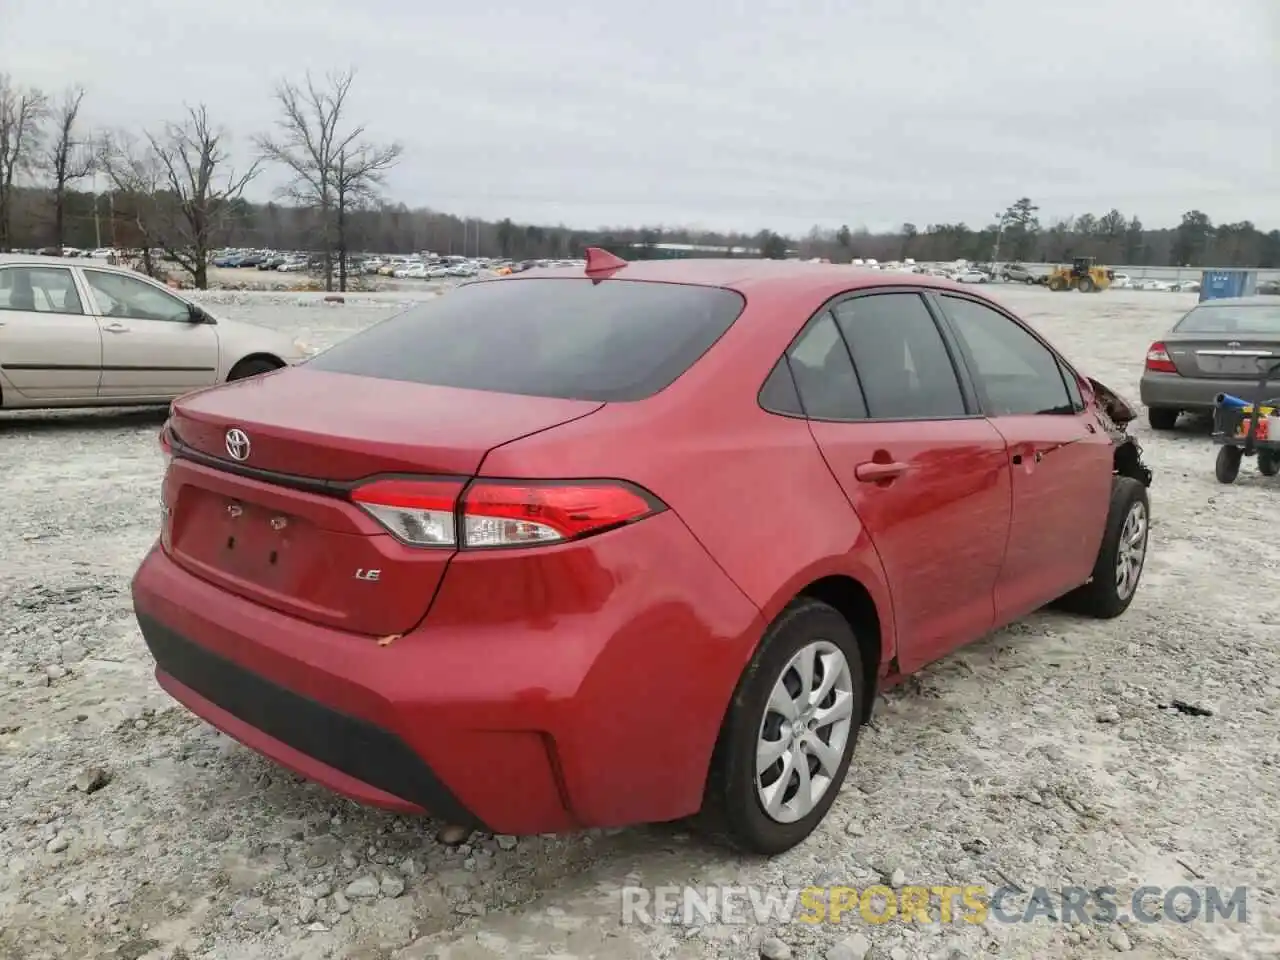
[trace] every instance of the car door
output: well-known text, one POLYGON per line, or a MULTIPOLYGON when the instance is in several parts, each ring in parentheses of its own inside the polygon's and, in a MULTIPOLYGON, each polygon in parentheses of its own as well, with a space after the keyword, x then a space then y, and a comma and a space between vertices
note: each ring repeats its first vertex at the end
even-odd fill
POLYGON ((1017 619, 1087 580, 1095 562, 1109 507, 1113 468, 1112 442, 1082 399, 1075 373, 1039 337, 1011 316, 975 299, 956 294, 940 294, 935 297, 954 333, 986 414, 1008 445, 1012 478, 1013 508, 1008 544, 996 590, 996 618, 1002 623, 1017 619))
POLYGON ((940 329, 919 293, 908 290, 855 295, 840 301, 814 319, 788 355, 814 438, 877 551, 889 581, 898 633, 898 668, 908 672, 989 631, 994 623, 993 591, 1000 569, 1010 517, 1009 471, 1003 438, 977 410, 975 397, 966 393, 940 329))
POLYGON ((219 363, 218 339, 215 324, 193 320, 189 305, 157 284, 119 272, 83 268, 83 275, 96 307, 102 336, 102 374, 99 397, 135 401, 151 398, 170 399, 194 389, 216 383, 219 363))
POLYGON ((84 310, 84 298, 71 267, 22 264, 0 265, 0 371, 8 388, 18 395, 13 401, 58 402, 95 399, 98 392, 102 361, 101 336, 96 319, 84 310))

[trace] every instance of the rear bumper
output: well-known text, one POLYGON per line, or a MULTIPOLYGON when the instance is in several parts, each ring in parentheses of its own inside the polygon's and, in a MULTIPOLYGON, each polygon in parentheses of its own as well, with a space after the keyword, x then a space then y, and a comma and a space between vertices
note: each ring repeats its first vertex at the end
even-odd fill
POLYGON ((387 731, 280 686, 202 647, 147 615, 138 615, 139 624, 145 640, 157 662, 157 680, 168 693, 205 720, 283 766, 361 802, 405 813, 432 812, 448 822, 481 826, 402 739, 387 731))
POLYGON ((194 576, 153 547, 133 579, 134 610, 163 687, 198 716, 276 762, 359 802, 506 833, 524 834, 677 819, 700 808, 710 757, 731 692, 763 629, 759 612, 725 576, 674 514, 668 513, 575 545, 532 551, 508 590, 496 585, 496 553, 457 554, 425 625, 384 647, 371 638, 317 626, 239 598, 194 576))
MULTIPOLYGON (((1217 393, 1229 393, 1250 401, 1257 389, 1257 380, 1227 379, 1205 379, 1185 377, 1176 374, 1145 372, 1140 379, 1140 399, 1145 406, 1175 408, 1188 411, 1208 412, 1213 409, 1217 393)), ((1276 391, 1280 394, 1280 384, 1276 384, 1276 391)))

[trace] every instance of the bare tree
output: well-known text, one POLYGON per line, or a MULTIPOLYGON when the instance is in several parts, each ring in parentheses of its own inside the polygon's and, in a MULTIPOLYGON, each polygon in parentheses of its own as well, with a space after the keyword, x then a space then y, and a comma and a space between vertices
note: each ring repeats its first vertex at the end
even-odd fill
POLYGON ((398 143, 380 146, 364 141, 365 127, 361 123, 346 129, 344 111, 355 72, 330 73, 321 86, 308 74, 302 87, 286 81, 279 84, 275 93, 281 112, 276 135, 261 135, 255 139, 263 160, 283 166, 291 176, 281 195, 300 205, 313 209, 321 220, 326 291, 333 289, 333 256, 337 251, 339 289, 347 289, 346 258, 349 212, 375 199, 387 173, 399 160, 403 149, 398 143))
POLYGON ((210 122, 206 106, 189 107, 187 116, 181 123, 166 123, 159 133, 147 133, 142 143, 120 135, 109 138, 98 158, 113 188, 132 200, 135 223, 148 248, 156 246, 191 275, 196 288, 206 289, 210 253, 218 239, 224 236, 246 187, 258 175, 261 161, 254 161, 244 173, 232 169, 224 130, 210 122))
POLYGON ((19 176, 30 172, 36 159, 40 144, 41 126, 47 104, 46 98, 38 89, 17 87, 7 74, 0 73, 0 251, 10 250, 14 187, 19 176))
POLYGON ((81 104, 85 95, 84 89, 77 86, 67 91, 61 102, 52 112, 51 139, 41 158, 41 165, 49 180, 53 213, 53 240, 59 256, 63 251, 65 233, 65 213, 68 187, 90 175, 94 167, 94 158, 90 144, 77 138, 76 127, 81 104))
POLYGON ((159 272, 151 253, 158 240, 152 231, 166 218, 158 212, 165 200, 160 192, 163 179, 159 163, 145 141, 128 132, 105 133, 98 145, 95 156, 96 168, 106 175, 110 192, 110 214, 112 245, 117 248, 120 232, 127 238, 124 246, 141 249, 141 267, 148 276, 159 278, 159 272))

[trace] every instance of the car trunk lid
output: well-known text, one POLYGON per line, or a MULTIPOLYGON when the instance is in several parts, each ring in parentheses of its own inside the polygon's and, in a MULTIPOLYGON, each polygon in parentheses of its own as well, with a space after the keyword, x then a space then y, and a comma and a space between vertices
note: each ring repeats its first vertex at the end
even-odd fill
POLYGON ((412 546, 399 541, 348 496, 356 482, 378 474, 473 477, 488 452, 497 446, 595 412, 603 403, 521 396, 364 378, 303 368, 285 370, 189 395, 175 402, 168 426, 174 456, 164 482, 163 547, 174 561, 196 575, 248 600, 319 624, 373 636, 395 635, 411 629, 425 614, 455 548, 412 546), (247 449, 228 440, 229 431, 239 431, 247 449))
POLYGON ((1163 341, 1179 374, 1190 377, 1248 381, 1257 381, 1261 375, 1260 358, 1270 356, 1280 360, 1280 344, 1274 339, 1243 334, 1235 336, 1218 332, 1178 333, 1167 336, 1163 341))

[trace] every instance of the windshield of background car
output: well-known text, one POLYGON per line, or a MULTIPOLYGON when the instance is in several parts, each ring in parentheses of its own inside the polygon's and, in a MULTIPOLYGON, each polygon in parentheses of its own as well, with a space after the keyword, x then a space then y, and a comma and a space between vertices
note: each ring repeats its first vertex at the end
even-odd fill
POLYGON ((1217 305, 1210 303, 1193 308, 1173 329, 1180 333, 1227 333, 1280 335, 1280 304, 1245 304, 1217 305))
POLYGON ((467 285, 378 324, 339 343, 309 361, 310 368, 374 378, 543 397, 607 402, 640 400, 662 390, 680 376, 728 330, 746 305, 740 294, 721 288, 637 281, 539 278, 489 281, 467 285))

